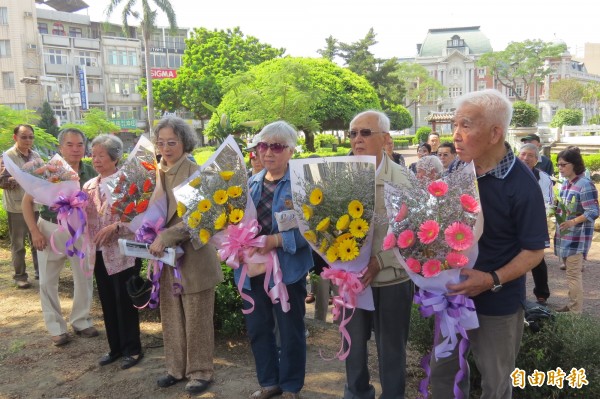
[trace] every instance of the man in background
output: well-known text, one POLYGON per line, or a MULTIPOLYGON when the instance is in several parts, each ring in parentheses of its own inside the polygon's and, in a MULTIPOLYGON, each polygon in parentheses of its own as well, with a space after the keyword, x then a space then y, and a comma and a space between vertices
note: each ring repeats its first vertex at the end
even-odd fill
POLYGON ((443 171, 443 175, 447 174, 450 166, 456 158, 456 150, 454 144, 450 142, 444 142, 439 146, 437 155, 442 163, 444 169, 443 171))
POLYGON ((520 139, 523 144, 530 143, 535 145, 539 154, 538 161, 535 167, 538 169, 543 171, 550 176, 554 176, 554 167, 551 160, 547 157, 541 154, 540 152, 542 148, 541 141, 539 136, 535 134, 531 134, 520 139))
MULTIPOLYGON (((31 244, 31 235, 24 219, 21 204, 25 192, 18 183, 5 168, 3 162, 0 168, 0 186, 3 190, 3 206, 7 213, 9 235, 11 244, 11 254, 14 271, 14 279, 17 287, 23 289, 31 287, 26 269, 25 254, 26 256, 25 241, 27 237, 31 244)), ((16 144, 4 153, 4 157, 9 157, 21 169, 25 163, 41 158, 39 154, 33 150, 34 138, 34 129, 31 125, 21 124, 14 128, 13 137, 16 144)), ((37 251, 32 244, 31 249, 36 280, 39 278, 37 251)))
POLYGON ((438 133, 433 132, 429 134, 429 135, 427 143, 431 146, 431 155, 437 155, 437 152, 440 145, 440 138, 438 133))

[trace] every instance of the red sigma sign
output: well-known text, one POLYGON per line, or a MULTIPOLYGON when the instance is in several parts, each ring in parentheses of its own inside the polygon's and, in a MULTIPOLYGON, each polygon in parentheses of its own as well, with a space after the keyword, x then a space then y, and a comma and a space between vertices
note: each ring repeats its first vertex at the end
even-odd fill
POLYGON ((177 77, 177 70, 173 69, 167 69, 151 68, 151 77, 154 79, 165 79, 163 78, 173 79, 177 77))

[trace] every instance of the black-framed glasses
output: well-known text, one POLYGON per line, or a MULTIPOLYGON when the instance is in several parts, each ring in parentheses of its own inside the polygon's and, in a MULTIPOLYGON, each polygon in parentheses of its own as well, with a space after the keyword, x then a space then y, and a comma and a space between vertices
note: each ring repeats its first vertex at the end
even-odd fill
POLYGON ((175 147, 178 143, 179 145, 179 141, 170 141, 164 142, 160 141, 155 143, 158 148, 162 148, 166 146, 171 147, 175 147))
POLYGON ((565 162, 567 163, 557 163, 557 166, 560 167, 565 167, 570 164, 572 163, 569 162, 565 162))
POLYGON ((33 135, 29 136, 21 136, 17 135, 18 138, 22 140, 32 140, 32 141, 34 140, 34 136, 33 135))
POLYGON ((283 150, 289 147, 290 146, 278 143, 273 143, 269 144, 264 142, 258 142, 257 147, 259 152, 264 153, 269 149, 275 154, 279 154, 283 152, 283 150))
POLYGON ((356 130, 350 130, 349 135, 350 138, 352 139, 356 138, 359 134, 363 137, 368 137, 376 133, 381 133, 383 132, 372 131, 371 129, 365 128, 364 129, 356 130))

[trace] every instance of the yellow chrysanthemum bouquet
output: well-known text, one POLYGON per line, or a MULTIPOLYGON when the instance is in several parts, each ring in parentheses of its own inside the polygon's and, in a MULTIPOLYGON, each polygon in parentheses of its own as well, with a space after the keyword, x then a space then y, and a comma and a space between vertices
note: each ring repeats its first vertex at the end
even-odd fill
POLYGON ((233 138, 228 138, 205 164, 184 183, 174 189, 174 194, 177 201, 177 212, 186 225, 193 239, 201 245, 205 245, 214 235, 224 231, 230 225, 236 225, 241 222, 245 214, 248 199, 246 170, 242 155, 233 138))

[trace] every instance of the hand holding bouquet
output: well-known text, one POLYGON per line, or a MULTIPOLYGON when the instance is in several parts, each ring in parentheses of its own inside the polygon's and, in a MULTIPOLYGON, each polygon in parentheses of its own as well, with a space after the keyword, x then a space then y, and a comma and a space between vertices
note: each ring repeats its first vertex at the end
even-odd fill
POLYGON ((105 190, 108 194, 109 202, 112 212, 119 215, 122 222, 130 222, 135 218, 144 213, 148 207, 152 195, 156 187, 156 161, 154 148, 152 144, 149 140, 142 136, 127 159, 114 177, 104 183, 105 190))

